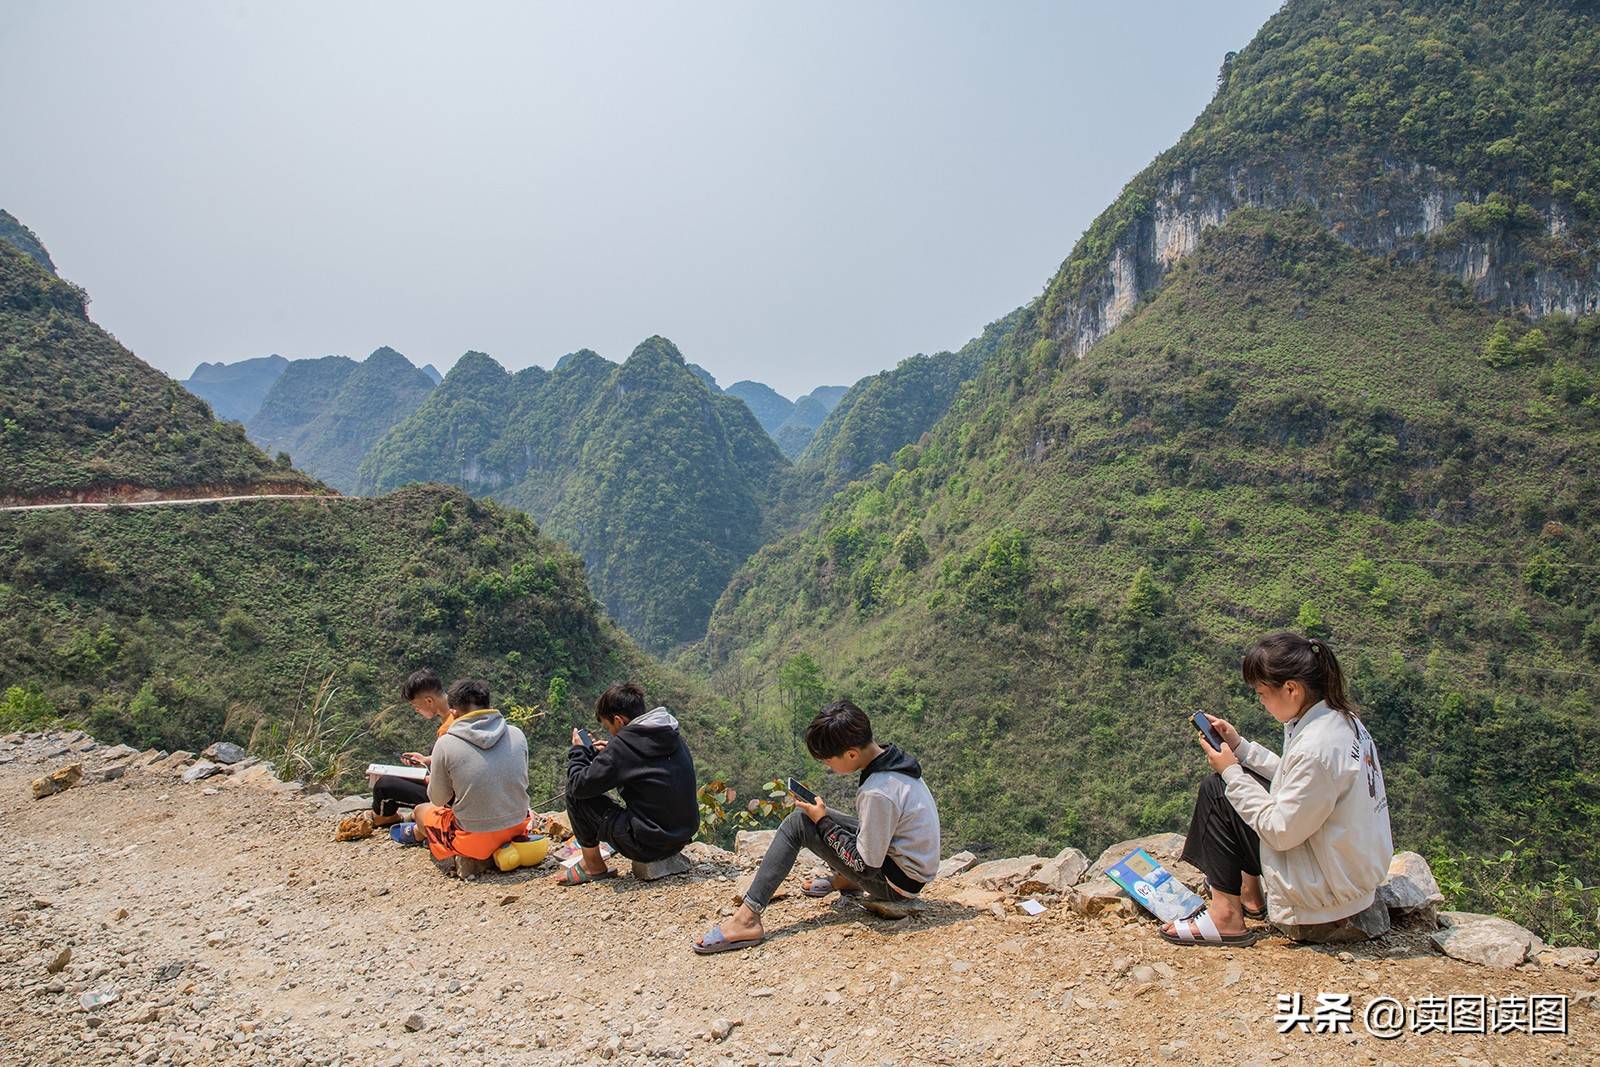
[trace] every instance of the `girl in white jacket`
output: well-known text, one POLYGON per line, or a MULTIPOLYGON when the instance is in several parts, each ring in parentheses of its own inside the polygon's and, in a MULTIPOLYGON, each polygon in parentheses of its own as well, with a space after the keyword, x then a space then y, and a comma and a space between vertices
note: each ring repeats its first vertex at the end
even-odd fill
POLYGON ((1214 774, 1202 785, 1182 858, 1205 872, 1213 894, 1210 907, 1193 918, 1165 925, 1161 936, 1177 944, 1250 945, 1263 931, 1246 929, 1245 918, 1267 918, 1293 938, 1317 941, 1373 904, 1377 886, 1385 878, 1393 851, 1386 792, 1375 745, 1348 698, 1338 660, 1325 641, 1282 632, 1261 639, 1245 657, 1241 671, 1269 714, 1284 725, 1283 756, 1241 737, 1232 723, 1207 715, 1223 743, 1220 751, 1199 738, 1214 774))

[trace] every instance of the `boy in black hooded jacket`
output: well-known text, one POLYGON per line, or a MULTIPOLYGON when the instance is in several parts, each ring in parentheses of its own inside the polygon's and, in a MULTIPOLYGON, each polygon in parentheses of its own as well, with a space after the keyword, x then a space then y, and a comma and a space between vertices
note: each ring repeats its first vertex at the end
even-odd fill
POLYGON ((592 749, 585 747, 575 729, 569 757, 566 793, 568 817, 583 858, 557 879, 568 886, 615 876, 615 871, 607 867, 598 845, 606 841, 631 861, 653 862, 675 854, 695 836, 699 823, 695 770, 691 754, 683 740, 675 717, 663 706, 648 711, 643 688, 632 682, 612 684, 598 699, 595 716, 610 738, 595 738, 592 749), (623 799, 620 805, 605 794, 614 788, 623 799))

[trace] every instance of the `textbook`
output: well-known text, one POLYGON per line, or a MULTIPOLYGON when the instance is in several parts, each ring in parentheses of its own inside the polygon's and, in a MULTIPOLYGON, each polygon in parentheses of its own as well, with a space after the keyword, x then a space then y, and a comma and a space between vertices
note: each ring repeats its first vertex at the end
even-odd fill
POLYGON ((373 763, 368 766, 366 772, 369 780, 374 780, 378 777, 385 776, 390 776, 420 781, 428 776, 428 768, 403 765, 390 765, 373 763))
POLYGON ((1204 901, 1190 890, 1142 848, 1110 867, 1105 873, 1146 909, 1163 921, 1176 921, 1189 917, 1204 907, 1204 901))

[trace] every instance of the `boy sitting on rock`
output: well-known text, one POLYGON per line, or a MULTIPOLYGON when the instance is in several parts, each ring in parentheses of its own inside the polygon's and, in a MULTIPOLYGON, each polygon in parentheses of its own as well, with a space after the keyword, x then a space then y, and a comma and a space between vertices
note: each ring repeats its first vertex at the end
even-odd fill
POLYGON ((902 918, 913 910, 918 893, 937 873, 940 851, 940 830, 937 809, 917 761, 894 745, 875 742, 869 717, 847 699, 826 706, 808 726, 804 737, 809 752, 836 774, 860 773, 855 818, 829 811, 821 797, 809 804, 796 797, 796 810, 783 821, 735 915, 701 936, 692 947, 701 955, 748 948, 764 940, 762 913, 795 862, 802 847, 820 855, 836 873, 830 878, 816 878, 803 889, 807 896, 822 897, 834 891, 865 895, 864 906, 885 918, 902 918))
POLYGON ((582 850, 581 859, 556 879, 563 885, 576 885, 616 876, 606 864, 599 847, 602 840, 636 863, 654 863, 677 854, 699 829, 695 768, 674 716, 663 706, 648 711, 644 690, 634 682, 612 684, 596 701, 596 718, 609 737, 593 739, 593 748, 586 747, 575 729, 569 757, 566 793, 567 810, 574 836, 582 850), (605 794, 614 788, 624 803, 620 805, 605 794))
POLYGON ((526 833, 529 819, 527 743, 524 734, 490 706, 489 685, 478 679, 461 679, 451 685, 446 696, 453 719, 432 747, 427 802, 414 808, 417 827, 437 861, 454 861, 457 876, 473 877, 487 869, 494 850, 526 833))

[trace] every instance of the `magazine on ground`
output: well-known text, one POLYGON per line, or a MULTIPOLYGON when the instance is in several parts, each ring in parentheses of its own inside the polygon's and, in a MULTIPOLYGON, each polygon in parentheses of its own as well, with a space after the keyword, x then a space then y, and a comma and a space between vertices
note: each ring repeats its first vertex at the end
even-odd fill
POLYGON ((1188 918, 1205 906, 1203 901, 1141 847, 1111 867, 1105 873, 1147 910, 1163 921, 1175 921, 1188 918))

